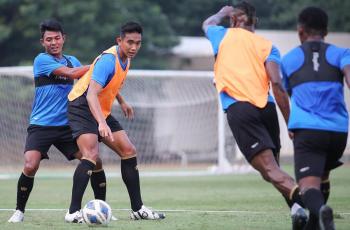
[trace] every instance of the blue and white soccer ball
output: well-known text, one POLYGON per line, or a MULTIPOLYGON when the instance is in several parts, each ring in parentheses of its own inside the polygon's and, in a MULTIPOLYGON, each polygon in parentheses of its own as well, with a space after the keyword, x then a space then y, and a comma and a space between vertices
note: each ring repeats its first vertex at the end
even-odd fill
POLYGON ((95 199, 97 200, 92 200, 87 203, 82 210, 82 215, 84 220, 87 225, 92 226, 106 226, 108 225, 110 221, 112 216, 112 212, 111 208, 105 201, 99 200, 95 199))

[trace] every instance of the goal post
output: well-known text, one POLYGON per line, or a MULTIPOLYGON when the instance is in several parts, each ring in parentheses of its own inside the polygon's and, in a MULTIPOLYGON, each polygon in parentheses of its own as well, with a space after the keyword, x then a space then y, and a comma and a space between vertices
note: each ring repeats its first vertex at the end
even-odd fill
MULTIPOLYGON (((142 165, 159 166, 163 168, 182 169, 195 165, 205 166, 212 173, 221 173, 234 172, 243 173, 250 170, 237 146, 227 123, 226 115, 222 111, 216 90, 213 84, 213 72, 207 71, 134 70, 130 70, 121 92, 126 101, 134 108, 135 118, 131 121, 125 118, 117 102, 114 105, 113 114, 128 134, 129 138, 136 147, 138 154, 138 162, 142 165)), ((0 166, 21 168, 23 164, 23 152, 26 134, 34 93, 34 85, 31 65, 26 67, 0 67, 0 123, 1 127, 0 138, 0 166)), ((279 121, 281 129, 281 156, 291 158, 293 150, 283 119, 279 111, 279 121)), ((77 163, 67 161, 53 146, 49 153, 50 160, 44 163, 50 167, 59 167, 77 163)), ((115 154, 104 145, 100 145, 101 158, 105 164, 119 164, 120 160, 115 154)), ((344 158, 348 160, 350 151, 348 147, 344 158)), ((347 89, 347 104, 349 107, 349 93, 347 89)))

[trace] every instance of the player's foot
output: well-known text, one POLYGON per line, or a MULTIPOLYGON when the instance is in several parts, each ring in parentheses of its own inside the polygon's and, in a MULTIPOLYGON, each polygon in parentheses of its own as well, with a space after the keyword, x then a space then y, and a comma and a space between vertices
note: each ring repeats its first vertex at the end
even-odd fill
POLYGON ((113 214, 111 217, 111 221, 117 221, 118 220, 117 217, 116 218, 113 214))
POLYGON ((23 222, 24 218, 24 213, 22 211, 18 210, 17 209, 8 221, 10 223, 16 223, 23 222))
POLYGON ((164 219, 165 217, 166 216, 162 213, 159 213, 155 212, 152 210, 143 205, 140 210, 136 211, 137 212, 132 211, 130 217, 134 220, 142 220, 140 219, 149 220, 153 220, 164 219))
POLYGON ((68 210, 65 216, 65 221, 69 223, 83 223, 83 219, 82 215, 80 211, 77 211, 71 214, 69 212, 69 210, 68 210))
POLYGON ((333 211, 329 206, 325 205, 324 205, 320 208, 319 215, 319 220, 320 230, 334 230, 335 228, 333 217, 333 211))
POLYGON ((291 216, 292 220, 292 229, 295 230, 303 230, 307 223, 308 219, 307 215, 304 209, 300 207, 300 208, 297 209, 295 213, 291 216))

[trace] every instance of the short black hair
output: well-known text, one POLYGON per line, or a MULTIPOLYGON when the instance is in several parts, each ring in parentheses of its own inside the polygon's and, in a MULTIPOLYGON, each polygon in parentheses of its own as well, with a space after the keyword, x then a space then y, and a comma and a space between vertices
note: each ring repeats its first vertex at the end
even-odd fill
POLYGON ((63 35, 64 33, 64 31, 62 26, 61 23, 54 19, 47 19, 40 23, 40 26, 41 38, 43 38, 44 34, 46 31, 50 31, 61 32, 63 35))
POLYGON ((128 33, 134 33, 134 32, 138 33, 142 35, 143 31, 143 30, 140 24, 136 22, 131 22, 133 21, 129 22, 128 22, 121 26, 120 32, 120 36, 123 37, 125 37, 125 34, 128 33))
POLYGON ((256 20, 256 10, 254 6, 253 5, 246 1, 242 1, 238 3, 233 5, 233 7, 241 10, 247 15, 248 19, 247 26, 249 26, 253 25, 256 20))
POLYGON ((314 35, 319 35, 324 36, 327 34, 328 22, 328 16, 326 12, 320 8, 311 6, 303 9, 300 13, 298 17, 298 23, 305 29, 307 33, 314 35))

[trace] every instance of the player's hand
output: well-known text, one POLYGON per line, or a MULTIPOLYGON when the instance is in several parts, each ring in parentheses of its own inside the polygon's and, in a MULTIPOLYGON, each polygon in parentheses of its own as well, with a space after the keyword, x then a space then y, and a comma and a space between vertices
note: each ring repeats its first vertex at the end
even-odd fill
POLYGON ((99 133, 102 138, 105 138, 111 141, 112 143, 114 140, 113 135, 110 128, 105 121, 100 123, 99 122, 98 129, 99 133))
POLYGON ((121 104, 120 105, 125 117, 130 120, 132 120, 134 117, 134 113, 133 108, 126 103, 125 102, 121 104))
POLYGON ((224 7, 220 9, 219 13, 227 17, 232 17, 234 8, 231 6, 224 6, 224 7))

